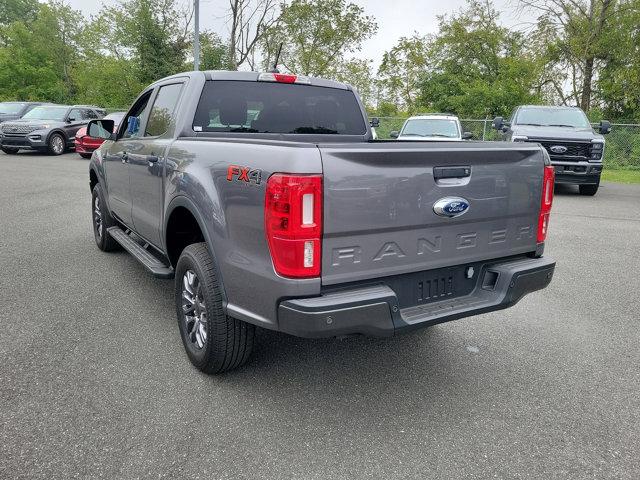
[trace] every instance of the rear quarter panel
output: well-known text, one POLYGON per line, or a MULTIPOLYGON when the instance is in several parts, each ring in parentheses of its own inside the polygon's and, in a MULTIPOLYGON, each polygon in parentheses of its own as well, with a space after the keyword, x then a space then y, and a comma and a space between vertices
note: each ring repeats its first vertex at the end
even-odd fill
POLYGON ((276 328, 276 308, 280 298, 320 294, 320 279, 292 280, 280 277, 274 271, 264 229, 265 189, 268 177, 274 172, 307 173, 323 173, 319 150, 315 145, 288 142, 241 139, 209 139, 181 138, 173 143, 166 155, 165 209, 167 219, 180 198, 188 198, 193 202, 204 224, 206 238, 215 258, 223 282, 229 315, 270 328, 276 328), (228 180, 228 168, 233 165, 260 172, 260 183, 240 181, 236 176, 228 180))

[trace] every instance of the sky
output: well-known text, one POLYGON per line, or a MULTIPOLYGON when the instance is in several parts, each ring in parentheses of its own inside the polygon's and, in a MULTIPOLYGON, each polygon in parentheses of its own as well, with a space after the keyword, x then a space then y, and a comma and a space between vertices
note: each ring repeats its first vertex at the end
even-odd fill
MULTIPOLYGON (((444 1, 430 0, 349 0, 364 8, 366 13, 375 17, 378 24, 378 32, 374 37, 365 42, 358 57, 374 59, 374 66, 378 66, 384 52, 392 47, 400 37, 412 35, 415 31, 423 35, 437 32, 437 15, 455 13, 466 5, 465 0, 448 0, 444 1)), ((201 29, 210 29, 216 31, 223 39, 229 35, 225 16, 225 10, 228 5, 228 0, 200 0, 201 29)), ((514 0, 494 0, 494 5, 501 12, 501 20, 506 26, 517 27, 528 18, 520 16, 514 7, 514 0)), ((117 4, 117 0, 66 0, 74 9, 81 10, 86 16, 99 12, 101 5, 117 4)))

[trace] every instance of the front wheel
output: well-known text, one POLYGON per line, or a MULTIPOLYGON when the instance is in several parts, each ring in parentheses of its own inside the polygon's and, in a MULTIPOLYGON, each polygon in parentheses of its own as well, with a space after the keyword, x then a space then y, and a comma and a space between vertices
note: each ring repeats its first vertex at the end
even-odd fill
POLYGON ((49 154, 54 155, 60 155, 64 153, 66 149, 66 142, 63 136, 59 133, 55 133, 51 135, 47 144, 49 154))
POLYGON ((90 159, 92 155, 91 153, 79 153, 80 156, 84 159, 90 159))
POLYGON ((203 372, 211 374, 222 373, 236 368, 244 364, 250 356, 253 347, 255 326, 225 315, 222 305, 222 292, 214 268, 213 261, 205 243, 198 243, 187 246, 183 251, 176 266, 175 277, 175 298, 178 324, 182 340, 187 354, 192 364, 203 372))
POLYGON ((107 229, 117 224, 106 207, 101 185, 98 182, 93 189, 92 194, 92 221, 95 241, 99 249, 103 251, 111 251, 119 249, 119 245, 109 234, 107 229))
POLYGON ((599 184, 594 184, 596 185, 580 185, 579 187, 579 191, 580 195, 587 196, 594 196, 597 192, 599 188, 599 184))
POLYGON ((6 154, 16 154, 20 151, 19 150, 18 148, 10 147, 1 147, 1 150, 6 154))

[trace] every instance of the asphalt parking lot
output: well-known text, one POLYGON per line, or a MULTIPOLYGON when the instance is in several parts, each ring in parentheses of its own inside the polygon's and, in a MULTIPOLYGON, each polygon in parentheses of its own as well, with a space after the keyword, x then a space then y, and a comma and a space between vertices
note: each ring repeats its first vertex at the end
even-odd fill
POLYGON ((558 259, 556 275, 549 289, 530 295, 511 310, 465 319, 390 339, 305 340, 265 331, 259 332, 257 350, 247 367, 222 377, 205 376, 192 368, 183 351, 175 319, 171 282, 154 279, 126 253, 105 254, 95 247, 91 229, 87 161, 74 154, 52 157, 32 154, 0 155, 0 478, 132 478, 163 477, 267 479, 396 478, 521 478, 640 479, 640 186, 605 184, 596 197, 581 197, 571 189, 557 190, 546 253, 558 259))

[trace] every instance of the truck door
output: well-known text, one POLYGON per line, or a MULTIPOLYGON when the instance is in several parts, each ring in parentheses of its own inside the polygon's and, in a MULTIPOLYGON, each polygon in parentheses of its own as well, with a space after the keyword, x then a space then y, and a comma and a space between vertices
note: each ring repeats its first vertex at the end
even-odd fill
POLYGON ((175 115, 183 88, 184 82, 173 80, 172 83, 161 85, 152 101, 152 105, 147 121, 142 125, 145 134, 138 139, 135 152, 129 152, 129 169, 131 189, 132 213, 132 219, 136 232, 159 248, 162 244, 161 231, 161 224, 163 217, 163 184, 165 160, 164 156, 167 148, 173 141, 175 126, 175 115))
POLYGON ((104 157, 109 203, 111 210, 123 224, 133 228, 131 194, 129 172, 129 157, 134 155, 143 147, 140 139, 142 132, 140 125, 146 118, 153 90, 149 90, 141 95, 127 114, 121 123, 116 140, 105 150, 104 157))

